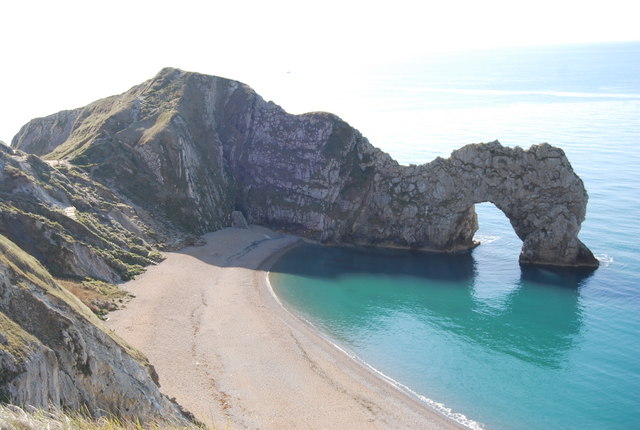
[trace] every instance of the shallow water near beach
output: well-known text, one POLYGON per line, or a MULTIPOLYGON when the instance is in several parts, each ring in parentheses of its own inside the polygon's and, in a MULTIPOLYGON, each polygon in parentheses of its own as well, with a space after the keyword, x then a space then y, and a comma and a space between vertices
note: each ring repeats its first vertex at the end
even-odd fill
POLYGON ((544 141, 563 148, 577 174, 583 179, 590 198, 580 237, 601 261, 601 267, 592 273, 574 270, 556 271, 519 267, 518 258, 521 243, 504 215, 489 202, 476 206, 480 225, 476 238, 483 243, 472 252, 452 255, 415 252, 303 245, 289 252, 274 265, 271 275, 272 286, 286 307, 312 323, 337 344, 410 389, 490 429, 634 429, 640 418, 640 199, 640 43, 526 49, 444 58, 422 63, 396 65, 373 71, 362 82, 372 110, 352 121, 347 114, 340 115, 362 131, 364 135, 403 164, 427 162, 467 143, 498 139, 505 145, 526 147, 544 141))

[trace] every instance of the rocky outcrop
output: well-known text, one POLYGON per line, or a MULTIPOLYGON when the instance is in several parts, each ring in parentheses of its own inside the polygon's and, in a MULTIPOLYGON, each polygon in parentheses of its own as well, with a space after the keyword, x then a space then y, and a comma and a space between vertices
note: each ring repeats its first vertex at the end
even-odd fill
POLYGON ((584 220, 587 197, 582 182, 573 171, 563 152, 546 144, 532 146, 528 151, 503 147, 497 142, 485 144, 469 145, 453 152, 449 159, 440 158, 421 166, 377 169, 369 183, 363 206, 345 233, 336 228, 338 236, 346 234, 350 241, 363 244, 378 244, 440 250, 456 250, 474 247, 473 236, 478 227, 473 204, 486 201, 492 202, 505 213, 523 244, 520 261, 524 263, 540 263, 554 265, 597 265, 590 251, 577 239, 580 223, 584 220))
POLYGON ((521 263, 597 267, 597 261, 577 237, 586 209, 587 193, 562 151, 543 143, 528 150, 504 148, 497 142, 467 146, 453 153, 449 159, 438 159, 422 166, 402 166, 374 147, 359 132, 334 115, 323 113, 289 115, 272 102, 267 102, 241 82, 165 68, 156 77, 119 96, 107 98, 80 109, 29 122, 12 141, 13 148, 40 154, 51 160, 65 160, 88 171, 92 178, 116 190, 138 205, 196 234, 230 225, 233 210, 241 211, 249 222, 280 229, 323 242, 405 247, 453 252, 475 246, 472 237, 478 226, 473 204, 490 200, 507 215, 523 243, 521 263), (60 142, 55 148, 42 142, 60 142))
POLYGON ((95 416, 110 414, 123 417, 178 422, 187 422, 181 409, 159 392, 156 373, 143 356, 116 337, 79 301, 56 283, 38 262, 0 234, 0 400, 18 404, 27 404, 43 408, 54 407, 84 410, 95 416))
POLYGON ((28 123, 30 128, 27 133, 23 134, 23 139, 19 144, 19 146, 29 147, 32 154, 39 155, 44 155, 54 150, 66 140, 73 128, 75 122, 79 115, 80 110, 74 110, 72 111, 64 111, 48 116, 41 121, 28 123))
POLYGON ((0 232, 40 261, 53 274, 59 277, 80 279, 90 277, 110 282, 120 282, 142 272, 144 266, 160 261, 161 257, 155 248, 187 237, 174 227, 162 226, 161 218, 154 222, 144 211, 129 204, 73 166, 58 162, 48 164, 35 156, 22 153, 3 146, 0 150, 0 232))

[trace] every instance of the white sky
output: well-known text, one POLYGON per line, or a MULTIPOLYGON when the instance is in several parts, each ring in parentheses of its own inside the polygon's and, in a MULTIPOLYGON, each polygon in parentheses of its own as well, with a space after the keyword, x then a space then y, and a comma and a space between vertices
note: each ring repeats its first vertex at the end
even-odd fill
POLYGON ((272 100, 294 113, 310 110, 330 110, 339 114, 341 102, 351 104, 347 112, 360 108, 357 99, 340 97, 341 90, 357 83, 357 71, 370 65, 439 52, 513 46, 608 41, 640 40, 637 0, 539 0, 526 2, 515 0, 394 0, 380 1, 318 0, 314 1, 264 0, 207 1, 189 0, 112 0, 108 1, 18 0, 0 4, 0 139, 8 143, 21 126, 32 118, 84 105, 96 99, 119 93, 153 76, 165 65, 242 80, 264 97, 272 100), (296 74, 323 76, 311 89, 287 84, 296 74))

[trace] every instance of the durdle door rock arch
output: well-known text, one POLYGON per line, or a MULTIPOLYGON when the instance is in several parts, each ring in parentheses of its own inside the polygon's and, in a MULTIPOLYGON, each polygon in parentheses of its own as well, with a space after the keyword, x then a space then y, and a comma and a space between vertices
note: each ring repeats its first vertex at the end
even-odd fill
POLYGON ((248 221, 327 243, 406 247, 450 252, 472 248, 477 219, 473 204, 489 200, 502 210, 523 242, 520 262, 534 264, 597 267, 598 262, 577 236, 586 212, 587 194, 579 177, 575 174, 562 150, 546 144, 534 145, 528 150, 504 147, 498 142, 468 145, 452 153, 450 159, 439 158, 421 166, 402 166, 371 144, 358 131, 334 115, 326 113, 289 114, 272 102, 267 102, 246 85, 233 80, 165 68, 157 76, 120 95, 100 100, 81 108, 34 120, 24 126, 12 142, 12 147, 51 159, 63 159, 86 169, 94 179, 121 193, 134 203, 189 232, 202 233, 231 225, 233 211, 241 211, 248 221))
POLYGON ((451 164, 464 174, 469 172, 466 195, 475 203, 486 201, 493 203, 507 216, 517 235, 523 242, 520 258, 520 263, 541 263, 555 265, 583 266, 597 267, 598 263, 589 249, 577 238, 581 224, 585 219, 588 196, 582 181, 574 172, 563 151, 547 144, 534 145, 527 152, 519 148, 504 148, 496 142, 482 147, 476 145, 468 146, 454 152, 451 157, 451 164))
POLYGON ((453 251, 474 247, 473 236, 479 226, 473 204, 490 201, 506 215, 519 238, 523 241, 519 262, 545 265, 597 267, 598 263, 591 252, 577 237, 581 224, 585 217, 588 196, 580 179, 573 171, 563 151, 547 144, 534 145, 529 150, 505 147, 497 142, 468 145, 453 152, 448 159, 439 158, 430 163, 415 167, 400 167, 390 175, 380 175, 370 202, 371 212, 381 214, 383 224, 395 224, 400 230, 388 238, 380 238, 383 242, 388 240, 389 244, 444 251, 453 251), (412 229, 408 228, 417 217, 422 214, 421 224, 412 229), (404 243, 398 240, 402 236, 404 243))

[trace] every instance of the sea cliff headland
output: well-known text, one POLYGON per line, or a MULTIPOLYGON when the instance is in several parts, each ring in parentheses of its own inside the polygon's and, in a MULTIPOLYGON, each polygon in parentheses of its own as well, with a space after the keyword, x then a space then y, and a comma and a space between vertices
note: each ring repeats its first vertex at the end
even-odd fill
POLYGON ((109 298, 103 290, 140 276, 128 286, 138 296, 126 310, 113 314, 113 327, 146 353, 158 367, 163 388, 203 419, 228 417, 239 427, 364 427, 371 424, 404 428, 445 428, 454 424, 428 411, 419 402, 357 366, 277 305, 265 286, 260 263, 292 240, 280 234, 289 234, 324 243, 395 247, 451 252, 471 249, 477 225, 474 204, 489 200, 505 213, 523 242, 520 263, 595 268, 598 261, 577 236, 586 214, 587 192, 561 149, 543 143, 527 149, 503 147, 499 142, 469 145, 421 166, 401 166, 336 115, 319 112, 291 116, 273 102, 267 102, 246 85, 232 80, 168 68, 124 93, 27 123, 13 139, 11 147, 0 145, 0 320, 0 401, 87 410, 93 415, 107 414, 189 421, 189 415, 160 391, 154 369, 144 356, 103 325, 94 314, 120 307, 119 299, 109 298), (161 253, 198 243, 204 245, 165 255, 161 253), (68 291, 66 285, 80 291, 84 304, 68 291), (33 388, 44 381, 44 392, 33 388))
POLYGON ((504 147, 497 142, 464 146, 446 159, 440 158, 420 166, 401 166, 387 154, 371 145, 362 134, 337 116, 319 112, 291 116, 273 102, 267 102, 246 85, 232 80, 167 68, 152 79, 120 95, 97 101, 85 107, 30 121, 14 138, 11 147, 52 160, 63 160, 86 169, 95 180, 126 196, 135 204, 158 213, 183 229, 200 234, 230 225, 232 211, 240 211, 249 222, 328 243, 402 247, 443 251, 457 251, 474 247, 473 236, 478 227, 474 204, 490 200, 506 214, 522 242, 521 263, 597 267, 598 262, 577 236, 586 213, 587 192, 561 149, 546 144, 534 145, 528 150, 504 147))

